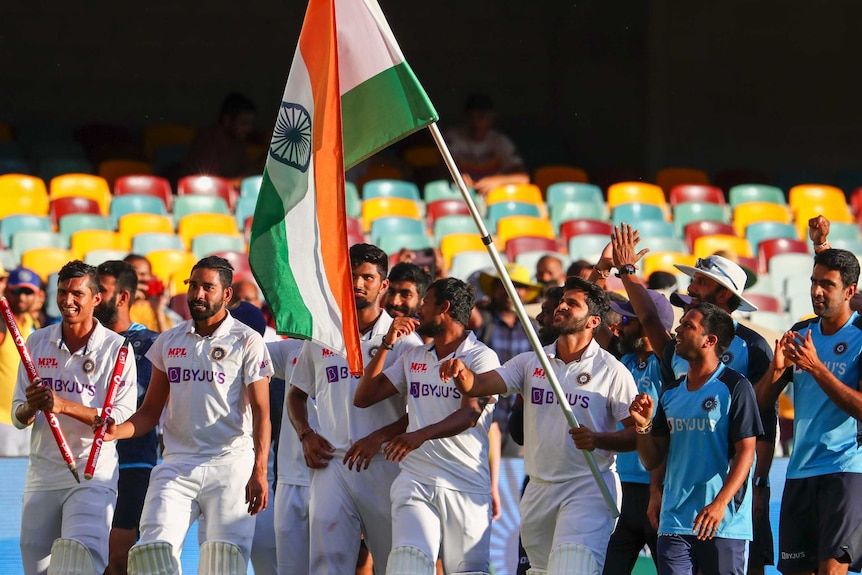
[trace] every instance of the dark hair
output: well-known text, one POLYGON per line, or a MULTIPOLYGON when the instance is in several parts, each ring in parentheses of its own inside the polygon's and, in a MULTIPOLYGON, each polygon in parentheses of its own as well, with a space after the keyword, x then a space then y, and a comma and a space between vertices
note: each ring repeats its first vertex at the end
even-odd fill
POLYGON ((351 267, 355 268, 365 263, 371 263, 377 267, 381 280, 387 278, 389 260, 388 256, 378 247, 374 245, 365 243, 359 243, 352 245, 349 249, 351 267))
POLYGON ((831 270, 839 271, 843 285, 845 289, 851 285, 858 283, 860 272, 860 265, 858 260, 854 254, 849 251, 841 249, 827 249, 815 255, 814 261, 814 265, 821 265, 831 270))
POLYGON ((130 264, 135 261, 145 261, 151 268, 151 265, 145 256, 139 254, 131 253, 125 257, 124 257, 122 261, 130 264))
POLYGON ((586 269, 591 269, 594 267, 593 264, 586 260, 581 259, 571 263, 567 270, 567 276, 580 276, 581 272, 586 269))
POLYGON ((58 284, 65 281, 75 278, 88 277, 88 288, 89 286, 93 295, 101 292, 97 277, 97 271, 96 267, 87 264, 80 260, 74 260, 65 264, 58 272, 58 284))
POLYGON ((561 300, 564 292, 563 287, 559 286, 552 286, 545 289, 543 295, 543 299, 548 300, 555 300, 558 302, 561 300))
POLYGON ((233 279, 233 268, 229 261, 221 257, 212 255, 199 260, 193 267, 191 271, 198 269, 209 269, 217 271, 223 288, 231 287, 233 279))
POLYGON ((115 278, 115 292, 128 291, 133 300, 137 289, 138 279, 135 269, 127 262, 116 260, 110 260, 104 262, 97 267, 97 272, 98 276, 107 276, 115 278))
POLYGON ((244 95, 237 92, 234 92, 227 95, 223 101, 220 109, 219 118, 222 118, 226 116, 235 117, 241 113, 246 112, 256 112, 256 106, 249 98, 244 95))
POLYGON ((660 290, 665 289, 672 289, 676 287, 677 283, 677 279, 673 274, 666 271, 658 270, 652 273, 651 273, 648 279, 648 289, 660 290))
POLYGON ((431 277, 425 270, 414 264, 407 262, 401 262, 393 266, 389 273, 389 278, 390 283, 405 281, 414 283, 419 297, 423 299, 431 281, 431 277))
POLYGON ((459 279, 450 277, 437 280, 429 285, 428 290, 433 289, 436 303, 441 303, 445 301, 450 302, 450 307, 449 314, 453 320, 461 324, 466 327, 469 322, 475 300, 474 287, 459 279))
POLYGON ((703 302, 691 307, 688 311, 697 311, 702 315, 701 322, 703 329, 703 333, 707 335, 715 335, 718 339, 716 347, 717 356, 720 357, 725 353, 730 346, 735 336, 735 330, 734 323, 730 315, 725 311, 714 304, 703 302))
POLYGON ((606 292, 596 284, 577 276, 572 276, 567 278, 564 287, 564 292, 571 290, 580 291, 585 294, 589 314, 600 317, 604 321, 610 311, 610 306, 608 297, 606 292))

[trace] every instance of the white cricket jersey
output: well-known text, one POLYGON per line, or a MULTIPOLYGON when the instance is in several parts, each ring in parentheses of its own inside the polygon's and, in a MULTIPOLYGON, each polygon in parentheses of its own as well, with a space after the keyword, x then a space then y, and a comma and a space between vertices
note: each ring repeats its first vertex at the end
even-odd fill
MULTIPOLYGON (((62 340, 61 324, 55 324, 36 331, 29 337, 27 344, 38 372, 46 387, 51 387, 55 395, 91 408, 102 409, 123 337, 95 322, 95 327, 86 345, 72 354, 62 340)), ((30 456, 25 491, 60 489, 76 486, 76 482, 67 468, 45 417, 42 413, 37 413, 33 425, 30 456)), ((59 423, 74 456, 81 477, 92 445, 94 434, 91 427, 66 415, 57 415, 59 423)), ((111 416, 118 424, 124 421, 135 411, 137 398, 136 367, 134 353, 128 354, 111 416)), ((94 477, 90 482, 101 482, 116 490, 118 462, 115 441, 105 441, 102 446, 94 477)), ((30 384, 23 364, 19 366, 12 406, 12 414, 26 401, 26 387, 30 384)))
MULTIPOLYGON (((521 393, 524 398, 525 471, 530 477, 549 482, 561 482, 590 473, 585 457, 575 446, 568 433, 569 425, 535 353, 527 352, 514 357, 497 371, 507 385, 507 394, 521 393)), ((544 348, 573 412, 579 423, 595 432, 606 433, 617 431, 617 423, 630 416, 628 408, 637 391, 632 375, 618 360, 592 340, 580 359, 567 364, 556 357, 556 342, 544 348)), ((614 452, 596 449, 593 453, 600 471, 615 470, 614 452)))
POLYGON ((211 336, 204 337, 195 332, 194 320, 189 320, 159 335, 146 355, 154 367, 166 373, 170 388, 170 394, 164 414, 164 457, 166 461, 176 458, 188 463, 203 464, 216 458, 253 449, 253 420, 247 385, 273 375, 271 360, 260 334, 228 315, 211 336))
MULTIPOLYGON (((289 418, 287 396, 293 371, 304 341, 296 339, 285 339, 266 344, 273 362, 274 377, 285 380, 286 384, 285 400, 282 409, 282 420, 279 437, 277 460, 278 484, 310 486, 310 474, 304 458, 302 445, 289 418)), ((306 403, 307 407, 309 426, 316 430, 318 426, 317 410, 313 399, 309 396, 306 403)))
MULTIPOLYGON (((433 343, 410 349, 394 364, 383 372, 407 402, 409 417, 408 431, 415 431, 443 420, 461 407, 462 395, 453 382, 443 383, 439 376, 439 365, 447 359, 460 358, 468 368, 477 373, 484 373, 500 367, 496 353, 478 340, 472 332, 451 355, 438 359, 433 343)), ((490 488, 490 476, 488 460, 488 432, 492 418, 493 405, 487 405, 476 425, 452 437, 429 440, 408 455, 401 463, 401 468, 425 483, 466 492, 488 493, 490 488)))
MULTIPOLYGON (((358 408, 353 405, 353 399, 360 377, 350 375, 346 360, 336 353, 313 342, 305 341, 290 383, 316 399, 319 422, 318 432, 336 449, 336 458, 342 456, 352 444, 379 429, 395 422, 405 414, 405 402, 402 396, 396 395, 367 408, 358 408)), ((386 311, 382 311, 372 330, 360 338, 364 364, 368 364, 377 351, 393 320, 386 311)), ((391 365, 407 350, 423 344, 421 339, 416 333, 397 339, 392 351, 387 352, 384 369, 391 365)))

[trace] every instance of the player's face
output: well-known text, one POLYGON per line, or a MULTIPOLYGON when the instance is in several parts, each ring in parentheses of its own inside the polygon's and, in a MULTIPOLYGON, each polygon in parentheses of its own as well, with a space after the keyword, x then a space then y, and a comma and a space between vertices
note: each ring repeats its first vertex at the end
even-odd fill
POLYGON ((702 314, 697 311, 687 311, 681 319, 676 331, 676 352, 682 359, 689 360, 697 358, 707 336, 703 335, 703 327, 701 324, 702 314))
POLYGON ((90 278, 85 276, 62 281, 58 283, 57 302, 63 323, 70 326, 87 323, 92 320, 95 307, 101 302, 102 297, 100 292, 93 293, 90 286, 90 278))
POLYGON ((555 311, 552 326, 559 331, 560 335, 565 335, 579 333, 585 330, 590 320, 593 316, 590 315, 586 299, 586 293, 574 290, 565 291, 560 302, 555 311))
POLYGON ((105 275, 100 275, 99 279, 102 297, 102 302, 94 309, 94 316, 104 325, 109 327, 115 324, 118 318, 116 282, 116 278, 105 275))
POLYGON ((536 271, 536 280, 541 283, 550 286, 556 286, 562 284, 561 279, 564 279, 563 275, 562 264, 556 258, 550 257, 541 259, 537 264, 536 271))
POLYGON ((811 278, 811 286, 810 290, 813 312, 819 317, 829 318, 843 311, 856 291, 855 284, 845 287, 838 270, 831 270, 819 264, 814 266, 811 278))
POLYGON ((199 322, 204 321, 215 316, 224 309, 226 301, 230 298, 232 291, 229 287, 225 288, 222 284, 217 270, 198 268, 193 271, 189 280, 187 297, 190 314, 194 320, 199 322))
POLYGON ((619 326, 619 335, 621 339, 621 344, 625 352, 630 353, 638 353, 642 352, 645 346, 644 336, 641 324, 637 318, 628 316, 623 316, 619 326))
POLYGON ((382 278, 376 265, 366 262, 353 268, 352 274, 355 303, 357 311, 378 305, 380 296, 388 286, 388 281, 382 278))
POLYGON ((444 329, 441 320, 441 308, 437 301, 436 294, 433 288, 428 290, 425 297, 417 310, 417 317, 420 323, 416 330, 418 334, 427 337, 434 337, 443 333, 444 329))
POLYGON ((536 316, 536 320, 540 327, 538 335, 542 339, 555 339, 559 335, 553 324, 555 310, 559 303, 559 299, 547 298, 542 303, 540 313, 536 316))
POLYGON ((688 288, 688 294, 692 299, 691 306, 704 302, 714 304, 723 307, 723 302, 717 301, 718 295, 727 290, 714 280, 698 272, 694 276, 688 288))
POLYGON ((384 308, 393 317, 411 317, 415 315, 420 304, 420 298, 415 283, 410 281, 396 281, 390 283, 386 293, 384 308))

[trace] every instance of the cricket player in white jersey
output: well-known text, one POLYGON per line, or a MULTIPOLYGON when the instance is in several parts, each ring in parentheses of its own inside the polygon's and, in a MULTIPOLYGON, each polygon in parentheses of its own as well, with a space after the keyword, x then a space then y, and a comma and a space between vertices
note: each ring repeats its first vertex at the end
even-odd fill
POLYGON ((190 524, 203 515, 200 574, 233 575, 246 572, 257 513, 267 507, 267 461, 271 432, 268 383, 272 372, 271 361, 260 334, 230 316, 225 305, 231 296, 232 267, 225 259, 211 255, 194 264, 189 281, 188 301, 192 319, 160 335, 147 354, 153 365, 152 377, 142 406, 126 423, 108 428, 111 436, 118 439, 143 434, 157 424, 164 409, 164 460, 153 470, 140 523, 141 541, 129 552, 129 575, 178 573, 179 554, 190 524))
POLYGON ((457 278, 445 278, 431 284, 418 311, 418 321, 408 317, 397 318, 389 329, 382 346, 365 370, 354 398, 355 405, 365 408, 396 395, 406 397, 409 415, 409 431, 390 441, 384 449, 387 459, 400 462, 401 470, 391 489, 393 540, 387 575, 433 575, 439 550, 445 573, 487 573, 489 564, 491 510, 488 432, 493 406, 486 407, 490 399, 465 397, 451 384, 440 381, 439 366, 444 360, 457 357, 478 374, 500 367, 496 354, 465 328, 470 318, 474 300, 473 288, 457 278), (433 338, 430 343, 410 350, 384 372, 382 368, 389 346, 414 331, 420 335, 433 338))
MULTIPOLYGON (((355 408, 352 401, 360 377, 350 375, 345 359, 315 343, 305 342, 295 368, 287 398, 290 419, 302 445, 306 463, 311 469, 310 538, 310 573, 324 575, 354 575, 362 533, 374 562, 374 573, 384 575, 392 540, 389 488, 398 473, 398 465, 378 455, 383 444, 406 430, 407 422, 404 399, 400 396, 394 396, 366 409, 355 408), (320 425, 315 429, 309 422, 306 408, 308 396, 315 397, 320 425)), ((383 345, 393 320, 380 306, 381 296, 387 287, 388 256, 376 246, 356 243, 350 249, 355 299, 364 363, 368 364, 383 345)), ((408 349, 422 344, 417 334, 399 338, 385 356, 385 367, 391 365, 408 349)))
POLYGON ((478 375, 468 369, 460 359, 449 359, 441 365, 440 374, 444 382, 453 379, 460 390, 471 397, 519 393, 524 397, 525 470, 531 479, 520 502, 522 542, 531 564, 528 574, 570 574, 599 575, 602 571, 607 545, 615 523, 580 449, 593 451, 601 474, 618 507, 621 496, 620 482, 616 472, 614 452, 634 450, 635 434, 628 406, 637 391, 631 373, 593 339, 593 333, 609 309, 608 297, 597 285, 577 277, 569 277, 566 282, 562 300, 554 312, 553 325, 560 333, 556 342, 544 348, 581 428, 571 430, 534 352, 521 353, 496 370, 478 375), (564 438, 567 431, 573 436, 574 443, 564 438), (623 423, 624 429, 617 430, 617 422, 623 423))
MULTIPOLYGON (((19 366, 17 384, 12 403, 13 423, 21 429, 33 424, 30 456, 23 499, 20 542, 24 574, 29 575, 44 574, 49 571, 63 575, 72 564, 87 565, 92 573, 102 573, 107 566, 109 533, 117 495, 118 460, 114 443, 103 443, 93 478, 80 484, 71 475, 59 451, 46 418, 37 412, 45 410, 56 414, 80 471, 84 470, 93 442, 93 421, 103 404, 123 338, 100 324, 92 315, 101 298, 96 268, 76 260, 63 266, 58 275, 57 301, 62 322, 33 332, 27 344, 44 386, 40 387, 30 383, 23 365, 19 366)), ((137 398, 136 365, 131 352, 127 358, 113 410, 113 417, 122 422, 134 412, 137 398)))

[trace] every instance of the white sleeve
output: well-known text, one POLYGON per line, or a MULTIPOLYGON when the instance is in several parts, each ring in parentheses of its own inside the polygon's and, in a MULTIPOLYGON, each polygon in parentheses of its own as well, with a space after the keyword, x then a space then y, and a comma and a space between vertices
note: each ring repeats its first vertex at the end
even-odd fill
POLYGON ((508 361, 501 367, 496 370, 498 374, 503 380, 507 388, 505 396, 511 395, 517 393, 523 394, 524 385, 526 380, 525 373, 525 369, 532 355, 534 357, 534 351, 523 353, 518 355, 508 361))
POLYGON ((243 379, 245 386, 272 375, 273 371, 271 358, 261 336, 255 332, 249 334, 245 347, 243 361, 243 379))
POLYGON ((467 367, 472 371, 477 374, 485 373, 491 371, 500 367, 499 359, 496 353, 491 349, 487 347, 478 348, 476 353, 470 359, 470 365, 467 367))
POLYGON ((630 371, 620 364, 614 370, 615 374, 609 390, 608 405, 610 411, 613 417, 616 421, 622 421, 630 416, 629 407, 633 399, 638 393, 637 387, 630 371))
POLYGON ((296 365, 290 378, 289 384, 295 386, 311 397, 316 397, 316 385, 315 368, 313 356, 320 348, 310 341, 305 341, 297 358, 296 365))
POLYGON ((385 377, 389 379, 400 395, 406 395, 410 384, 407 380, 407 364, 410 357, 410 353, 403 353, 398 359, 382 372, 385 377))

